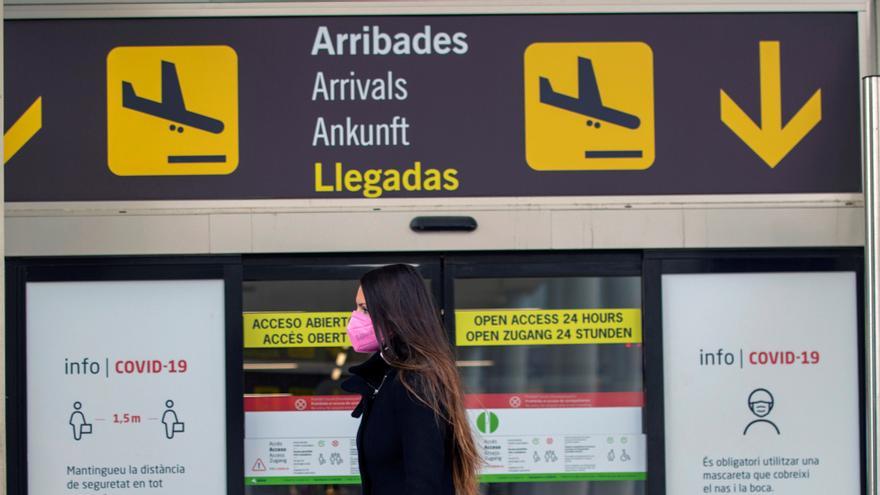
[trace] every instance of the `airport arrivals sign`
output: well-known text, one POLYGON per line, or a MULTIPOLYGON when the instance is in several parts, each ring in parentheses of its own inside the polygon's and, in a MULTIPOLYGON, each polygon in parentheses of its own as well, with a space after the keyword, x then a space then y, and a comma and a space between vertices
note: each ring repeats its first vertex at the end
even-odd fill
POLYGON ((54 20, 6 20, 4 156, 8 201, 45 201, 641 195, 776 193, 852 193, 861 191, 857 22, 855 13, 443 16, 54 20))

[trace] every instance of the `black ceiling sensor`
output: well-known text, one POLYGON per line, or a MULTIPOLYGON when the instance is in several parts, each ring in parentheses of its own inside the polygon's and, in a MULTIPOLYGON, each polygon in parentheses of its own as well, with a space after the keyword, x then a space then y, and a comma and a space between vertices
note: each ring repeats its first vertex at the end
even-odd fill
POLYGON ((414 231, 419 232, 442 232, 455 231, 470 232, 476 230, 478 225, 475 219, 469 216, 422 216, 413 218, 410 224, 410 228, 414 231))

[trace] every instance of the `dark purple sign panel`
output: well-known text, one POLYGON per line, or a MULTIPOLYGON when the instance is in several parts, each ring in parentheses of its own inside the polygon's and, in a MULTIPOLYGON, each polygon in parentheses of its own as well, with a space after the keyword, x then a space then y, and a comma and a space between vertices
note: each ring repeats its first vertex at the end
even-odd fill
POLYGON ((848 193, 861 191, 857 19, 854 13, 732 14, 312 17, 88 20, 18 20, 5 22, 6 149, 6 201, 44 201, 331 198, 789 193, 848 193))

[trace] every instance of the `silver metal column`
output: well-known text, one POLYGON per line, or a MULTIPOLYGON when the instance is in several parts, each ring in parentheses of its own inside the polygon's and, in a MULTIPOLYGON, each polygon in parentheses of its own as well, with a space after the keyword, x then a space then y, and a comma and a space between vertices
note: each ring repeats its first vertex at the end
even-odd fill
POLYGON ((864 172, 866 231, 865 260, 865 304, 866 350, 867 458, 866 468, 867 490, 868 495, 878 495, 878 423, 878 401, 880 397, 878 393, 878 359, 877 318, 880 313, 880 300, 878 300, 878 283, 877 264, 880 257, 880 238, 878 238, 878 219, 880 219, 880 175, 877 170, 880 166, 880 76, 865 77, 863 82, 864 100, 863 116, 864 122, 863 158, 864 172))

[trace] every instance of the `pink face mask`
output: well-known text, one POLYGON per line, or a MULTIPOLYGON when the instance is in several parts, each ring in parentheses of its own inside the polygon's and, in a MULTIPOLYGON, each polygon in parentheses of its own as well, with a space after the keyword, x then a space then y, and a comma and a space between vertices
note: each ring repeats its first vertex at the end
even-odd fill
POLYGON ((368 315, 362 311, 354 310, 347 326, 347 331, 353 347, 356 352, 368 353, 378 351, 380 346, 375 333, 372 321, 368 315))

